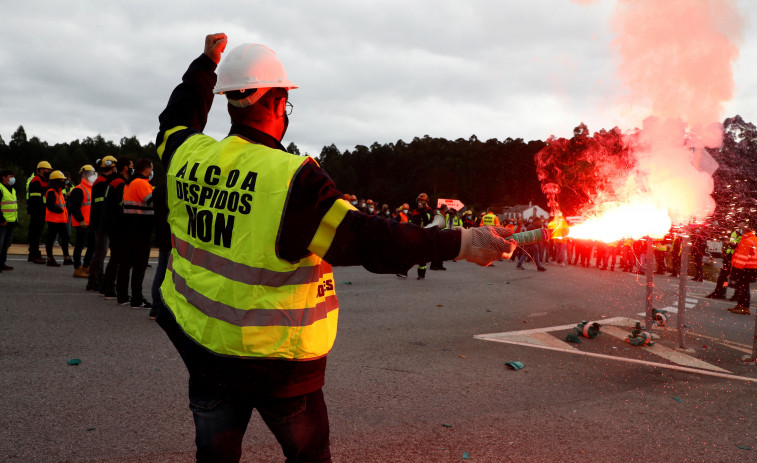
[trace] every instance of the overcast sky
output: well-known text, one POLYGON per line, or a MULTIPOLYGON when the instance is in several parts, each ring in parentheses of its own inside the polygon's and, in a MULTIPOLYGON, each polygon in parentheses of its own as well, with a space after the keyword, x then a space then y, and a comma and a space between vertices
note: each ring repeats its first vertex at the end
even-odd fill
MULTIPOLYGON (((583 120, 592 131, 617 126, 630 130, 639 120, 623 120, 614 103, 624 90, 616 72, 618 62, 610 43, 614 37, 609 22, 615 2, 606 0, 583 6, 568 0, 473 0, 444 2, 427 0, 337 1, 288 0, 266 1, 72 1, 5 0, 0 17, 0 135, 7 142, 21 124, 29 137, 36 136, 49 143, 67 142, 100 134, 110 141, 135 135, 144 143, 154 140, 158 125, 157 118, 188 64, 202 52, 205 34, 224 31, 229 36, 229 49, 244 42, 263 43, 275 50, 286 67, 290 79, 301 87, 289 95, 295 109, 283 144, 295 143, 310 155, 318 155, 323 146, 334 143, 341 151, 359 145, 408 141, 425 135, 454 139, 462 137, 544 139, 550 135, 567 136, 583 120)), ((739 60, 734 64, 736 93, 722 117, 739 114, 746 120, 757 124, 757 33, 754 26, 754 1, 742 0, 738 3, 745 22, 739 60)), ((224 99, 217 96, 205 131, 219 139, 229 131, 224 99)))

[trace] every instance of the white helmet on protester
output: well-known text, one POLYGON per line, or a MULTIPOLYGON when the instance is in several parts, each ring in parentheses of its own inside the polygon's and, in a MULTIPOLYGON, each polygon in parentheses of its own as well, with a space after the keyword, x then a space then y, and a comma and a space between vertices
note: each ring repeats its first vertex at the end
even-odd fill
POLYGON ((289 80, 284 67, 273 50, 261 44, 248 43, 237 46, 226 55, 220 64, 217 73, 218 78, 217 83, 213 90, 214 94, 221 94, 232 91, 243 91, 253 89, 263 89, 263 91, 253 91, 249 97, 240 100, 228 100, 243 102, 242 107, 252 105, 266 93, 268 89, 277 87, 289 90, 299 88, 289 80))

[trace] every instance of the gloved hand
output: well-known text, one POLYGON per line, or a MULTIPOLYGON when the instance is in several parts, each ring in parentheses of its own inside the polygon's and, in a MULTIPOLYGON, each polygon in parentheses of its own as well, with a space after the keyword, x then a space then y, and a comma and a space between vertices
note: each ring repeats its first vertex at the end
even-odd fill
POLYGON ((512 233, 507 229, 500 227, 494 227, 487 226, 461 230, 461 246, 459 255, 454 260, 466 260, 484 266, 488 265, 495 260, 502 258, 509 258, 517 247, 517 243, 513 240, 506 239, 512 233))

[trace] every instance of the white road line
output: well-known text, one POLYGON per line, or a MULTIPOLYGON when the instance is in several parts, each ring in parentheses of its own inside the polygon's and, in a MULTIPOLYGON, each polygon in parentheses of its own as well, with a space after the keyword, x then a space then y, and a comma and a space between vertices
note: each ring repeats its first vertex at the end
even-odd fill
MULTIPOLYGON (((679 365, 727 373, 731 372, 675 350, 666 347, 658 343, 653 345, 644 347, 639 346, 639 348, 659 356, 679 365)), ((602 327, 602 332, 622 340, 628 339, 629 332, 613 326, 602 327)))
POLYGON ((561 352, 576 354, 591 357, 600 358, 650 366, 687 372, 736 380, 740 380, 750 382, 757 382, 757 378, 752 378, 748 377, 703 370, 675 365, 670 365, 635 359, 631 359, 602 354, 593 353, 580 351, 576 349, 570 350, 547 346, 541 346, 498 339, 490 339, 482 337, 483 335, 476 335, 474 338, 499 342, 516 345, 520 345, 561 352))

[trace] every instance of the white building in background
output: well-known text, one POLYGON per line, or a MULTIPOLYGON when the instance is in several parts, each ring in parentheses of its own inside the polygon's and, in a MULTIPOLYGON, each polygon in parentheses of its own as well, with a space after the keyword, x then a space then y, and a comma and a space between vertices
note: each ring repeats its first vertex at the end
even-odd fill
POLYGON ((512 219, 516 220, 520 218, 526 220, 530 218, 539 218, 545 220, 549 218, 549 213, 537 205, 533 205, 530 201, 528 205, 518 205, 504 208, 500 218, 505 219, 512 219))

